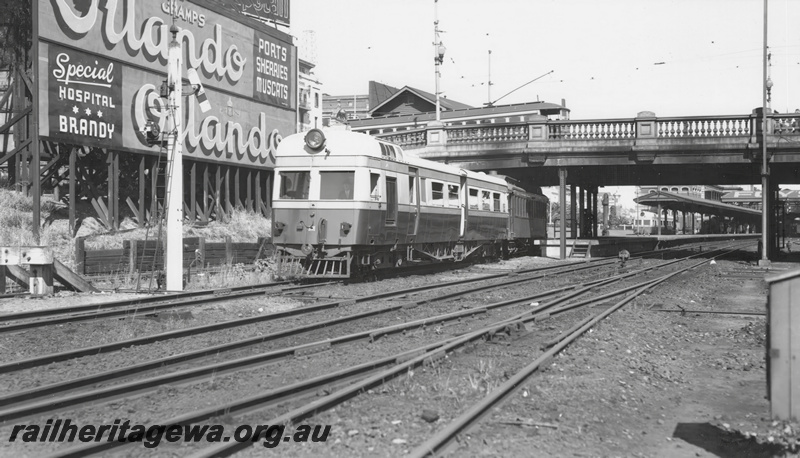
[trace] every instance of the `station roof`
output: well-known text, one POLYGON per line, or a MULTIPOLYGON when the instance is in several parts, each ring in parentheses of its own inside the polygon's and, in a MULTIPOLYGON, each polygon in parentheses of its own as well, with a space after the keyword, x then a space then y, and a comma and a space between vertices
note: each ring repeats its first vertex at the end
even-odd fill
POLYGON ((656 207, 660 205, 664 209, 731 217, 740 220, 756 220, 761 218, 761 211, 720 202, 715 200, 711 200, 665 191, 656 191, 634 199, 635 202, 641 205, 656 207))

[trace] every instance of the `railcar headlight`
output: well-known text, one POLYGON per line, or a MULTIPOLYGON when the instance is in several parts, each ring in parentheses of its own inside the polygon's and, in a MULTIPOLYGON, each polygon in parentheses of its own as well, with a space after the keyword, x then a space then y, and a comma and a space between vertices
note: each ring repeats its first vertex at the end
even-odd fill
POLYGON ((324 147, 326 142, 326 138, 323 132, 319 129, 312 129, 305 135, 305 142, 308 147, 315 152, 320 150, 324 147))
POLYGON ((274 227, 274 235, 279 237, 282 233, 286 225, 284 223, 280 222, 275 222, 274 227))
POLYGON ((340 235, 342 236, 346 236, 348 235, 350 231, 352 226, 350 223, 344 222, 340 224, 340 235))

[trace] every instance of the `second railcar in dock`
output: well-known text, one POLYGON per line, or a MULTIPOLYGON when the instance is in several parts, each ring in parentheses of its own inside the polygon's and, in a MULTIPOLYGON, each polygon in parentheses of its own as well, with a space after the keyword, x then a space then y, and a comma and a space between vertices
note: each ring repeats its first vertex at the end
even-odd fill
POLYGON ((364 134, 338 130, 324 131, 315 129, 303 134, 295 134, 284 138, 277 149, 273 201, 273 238, 279 275, 327 278, 347 278, 377 270, 433 262, 456 262, 535 250, 534 240, 546 238, 546 197, 526 191, 499 176, 475 172, 419 158, 403 151, 400 147, 364 134))

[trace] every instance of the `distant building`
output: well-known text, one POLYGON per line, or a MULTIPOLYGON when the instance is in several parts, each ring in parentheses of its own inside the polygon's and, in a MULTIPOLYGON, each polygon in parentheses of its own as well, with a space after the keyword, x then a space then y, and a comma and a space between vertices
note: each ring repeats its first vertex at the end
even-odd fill
POLYGON ((355 95, 333 96, 324 93, 323 98, 323 108, 322 112, 323 126, 330 126, 332 121, 344 122, 361 119, 369 116, 369 111, 370 101, 368 95, 355 95))
POLYGON ((313 72, 314 64, 301 59, 299 61, 299 76, 298 103, 300 119, 297 130, 300 132, 307 131, 314 128, 321 128, 323 116, 322 103, 322 85, 313 72))
MULTIPOLYGON (((346 120, 352 130, 377 134, 422 128, 429 122, 435 119, 436 95, 417 88, 405 86, 400 89, 370 80, 368 95, 359 95, 323 96, 323 125, 330 125, 337 120, 346 120)), ((460 125, 490 123, 517 122, 524 122, 527 116, 536 115, 556 119, 569 119, 569 110, 563 105, 544 102, 535 102, 495 106, 475 107, 447 98, 440 98, 440 118, 445 125, 460 125)))
POLYGON ((299 119, 297 130, 299 132, 307 131, 314 128, 322 128, 323 110, 322 84, 317 78, 314 72, 316 64, 316 37, 314 31, 304 31, 302 35, 297 38, 297 42, 299 57, 298 76, 298 97, 299 119))

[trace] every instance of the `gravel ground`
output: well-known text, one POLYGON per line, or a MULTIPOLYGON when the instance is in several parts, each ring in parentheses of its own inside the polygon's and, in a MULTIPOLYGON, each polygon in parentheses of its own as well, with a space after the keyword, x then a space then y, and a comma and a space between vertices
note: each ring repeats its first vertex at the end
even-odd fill
MULTIPOLYGON (((800 425, 770 420, 766 394, 765 351, 765 318, 749 316, 665 313, 657 309, 765 311, 767 284, 757 279, 726 278, 725 270, 749 268, 742 261, 721 261, 681 276, 678 281, 657 288, 599 324, 534 375, 449 451, 456 456, 791 456, 800 425)), ((477 345, 452 354, 434 366, 421 368, 308 420, 310 424, 332 425, 326 443, 281 444, 270 453, 283 456, 399 456, 411 450, 540 354, 539 345, 588 314, 583 311, 543 322, 535 331, 508 341, 477 345)), ((362 362, 427 342, 425 333, 414 333, 332 350, 197 383, 168 386, 136 398, 115 400, 100 406, 82 406, 57 415, 78 422, 107 423, 120 418, 147 424, 184 412, 289 383, 310 375, 331 372, 346 363, 362 362)), ((301 306, 308 300, 278 297, 244 301, 222 307, 207 307, 193 311, 189 320, 136 320, 135 326, 108 321, 71 327, 75 332, 0 334, 0 356, 5 361, 62 348, 78 348, 103 339, 118 340, 126 329, 137 336, 213 320, 227 319, 301 306)), ((429 277, 414 277, 357 285, 328 287, 318 296, 346 298, 408 286, 553 263, 545 258, 522 258, 429 277)), ((48 370, 61 379, 81 372, 81 360, 0 377, 13 392, 46 380, 48 370)), ((30 300, 17 299, 0 302, 0 312, 85 303, 103 296, 108 300, 120 300, 120 295, 65 295, 54 298, 30 300)), ((156 449, 145 449, 138 445, 118 451, 115 456, 184 456, 197 447, 163 443, 156 449)), ((262 424, 291 407, 286 405, 207 422, 230 425, 262 424)), ((4 441, 0 455, 36 456, 59 448, 52 444, 10 444, 4 441)), ((102 361, 135 361, 163 350, 135 348, 102 361)), ((227 341, 267 330, 253 327, 218 339, 227 341)), ((268 450, 258 445, 240 455, 261 456, 268 450)), ((459 325, 445 326, 445 334, 463 332, 459 325)), ((0 425, 0 436, 9 438, 11 425, 0 425)), ((287 320, 274 326, 279 329, 303 320, 287 320)), ((336 315, 363 310, 350 305, 336 315)), ((162 352, 172 354, 183 344, 179 343, 162 352)), ((502 296, 503 292, 487 294, 486 301, 502 296)), ((49 416, 29 420, 43 424, 49 416)))

